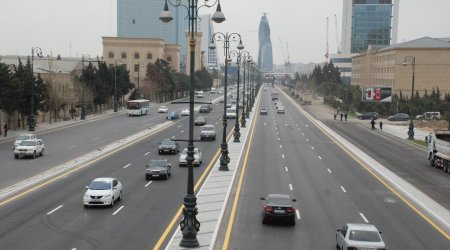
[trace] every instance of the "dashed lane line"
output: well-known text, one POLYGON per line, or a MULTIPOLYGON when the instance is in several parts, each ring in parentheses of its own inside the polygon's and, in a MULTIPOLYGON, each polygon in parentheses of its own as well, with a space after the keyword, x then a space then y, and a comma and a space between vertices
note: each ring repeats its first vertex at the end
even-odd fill
POLYGON ((328 167, 327 169, 330 174, 332 174, 332 172, 328 167))
POLYGON ((322 159, 322 157, 320 156, 317 157, 320 159, 322 159))
POLYGON ((61 205, 57 207, 51 211, 46 214, 49 215, 53 213, 63 207, 63 205, 61 205))
POLYGON ((286 167, 285 166, 285 171, 288 172, 288 168, 286 167))
POLYGON ((369 222, 366 217, 365 217, 363 213, 359 213, 361 217, 362 217, 365 222, 365 223, 369 223, 369 222))
POLYGON ((298 220, 302 219, 301 218, 300 214, 298 209, 296 209, 296 215, 298 220))
POLYGON ((148 187, 152 182, 153 181, 149 181, 145 186, 146 187, 148 187))
POLYGON ((293 187, 292 184, 289 184, 290 190, 293 191, 293 187))
POLYGON ((341 190, 345 193, 347 192, 345 188, 342 186, 340 186, 341 190))
POLYGON ((150 154, 150 152, 147 152, 143 155, 147 156, 146 155, 150 154))
POLYGON ((114 216, 115 215, 125 207, 123 206, 122 206, 116 210, 112 215, 114 216))
POLYGON ((131 165, 132 164, 128 164, 123 167, 125 169, 131 165))

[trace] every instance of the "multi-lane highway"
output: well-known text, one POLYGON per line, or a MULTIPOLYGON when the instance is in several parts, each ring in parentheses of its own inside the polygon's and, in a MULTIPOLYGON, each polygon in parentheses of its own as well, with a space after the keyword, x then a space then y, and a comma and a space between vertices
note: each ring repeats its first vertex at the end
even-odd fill
POLYGON ((276 114, 273 102, 269 100, 269 93, 274 90, 270 87, 268 92, 262 92, 260 107, 268 107, 268 116, 262 115, 257 116, 254 134, 250 145, 259 145, 251 148, 241 188, 236 191, 239 196, 236 214, 232 223, 232 230, 225 234, 229 221, 225 221, 222 229, 223 235, 216 247, 221 247, 224 243, 230 249, 335 249, 335 230, 348 222, 361 223, 372 223, 378 227, 389 249, 448 249, 450 245, 448 240, 417 213, 408 206, 336 144, 315 126, 289 101, 283 95, 281 100, 286 107, 286 114, 276 114), (262 202, 258 198, 270 193, 288 194, 297 199, 294 206, 298 209, 296 226, 265 225, 261 223, 262 202))

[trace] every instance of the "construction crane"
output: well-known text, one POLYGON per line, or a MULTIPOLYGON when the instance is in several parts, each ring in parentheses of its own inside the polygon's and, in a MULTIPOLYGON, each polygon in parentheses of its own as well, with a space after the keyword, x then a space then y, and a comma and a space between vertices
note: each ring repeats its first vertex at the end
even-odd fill
POLYGON ((340 54, 341 53, 340 48, 339 36, 338 31, 337 17, 335 13, 334 18, 335 16, 335 26, 336 36, 337 54, 340 54))
POLYGON ((328 62, 329 54, 329 44, 328 39, 329 41, 328 37, 329 31, 329 19, 327 16, 326 27, 326 52, 325 54, 326 62, 328 62))
POLYGON ((288 42, 286 42, 287 52, 287 58, 284 51, 283 43, 281 37, 279 37, 280 45, 283 58, 284 62, 285 70, 285 74, 287 74, 288 68, 289 68, 291 64, 290 63, 289 51, 288 42))

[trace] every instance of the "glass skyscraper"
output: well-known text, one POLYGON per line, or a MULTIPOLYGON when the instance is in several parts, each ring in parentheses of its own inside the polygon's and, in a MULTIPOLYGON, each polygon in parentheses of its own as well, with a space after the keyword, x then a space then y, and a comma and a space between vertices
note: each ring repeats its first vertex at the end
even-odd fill
POLYGON ((180 48, 181 58, 181 62, 184 62, 186 50, 185 33, 188 29, 188 25, 187 12, 185 8, 176 8, 168 5, 174 19, 169 23, 164 23, 159 20, 160 13, 163 9, 165 1, 161 0, 117 0, 117 37, 124 37, 147 38, 159 38, 164 39, 167 43, 178 44, 182 47, 180 48))
POLYGON ((261 19, 259 29, 259 42, 258 63, 259 69, 264 72, 271 72, 273 68, 273 61, 272 46, 270 36, 270 28, 266 14, 265 12, 261 19))

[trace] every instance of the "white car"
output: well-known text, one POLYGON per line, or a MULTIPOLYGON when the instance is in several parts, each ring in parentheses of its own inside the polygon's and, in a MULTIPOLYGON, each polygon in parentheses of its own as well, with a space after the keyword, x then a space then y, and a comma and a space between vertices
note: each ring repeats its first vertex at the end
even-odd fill
POLYGON ((22 156, 31 156, 32 158, 36 158, 36 154, 37 156, 38 154, 42 156, 44 155, 45 147, 44 143, 42 139, 32 139, 28 140, 24 140, 20 142, 18 146, 15 147, 14 152, 14 158, 17 159, 22 156))
POLYGON ((34 134, 20 134, 16 139, 14 142, 14 148, 18 146, 23 140, 30 140, 37 139, 36 135, 34 134))
MULTIPOLYGON (((202 154, 199 150, 198 148, 194 148, 194 166, 198 166, 202 164, 202 154)), ((188 149, 186 148, 185 147, 181 153, 180 152, 179 162, 179 166, 187 166, 187 162, 186 157, 187 159, 187 153, 188 149)))
POLYGON ((189 116, 190 114, 190 113, 189 109, 183 109, 181 112, 181 116, 189 116))
POLYGON ((158 110, 158 113, 168 113, 168 107, 166 106, 160 106, 158 110))
POLYGON ((226 111, 226 117, 229 118, 236 118, 236 108, 227 108, 226 111))
POLYGON ((92 205, 99 206, 109 206, 113 207, 115 201, 121 200, 122 196, 122 184, 116 178, 106 177, 97 178, 92 181, 89 186, 86 186, 87 191, 85 193, 83 197, 83 203, 85 208, 86 208, 92 205))
POLYGON ((285 107, 281 105, 280 104, 277 108, 277 113, 283 113, 284 115, 285 111, 285 107))
POLYGON ((381 237, 381 232, 379 232, 375 226, 370 224, 345 224, 341 229, 337 229, 336 236, 336 247, 340 249, 386 249, 385 244, 381 237))

